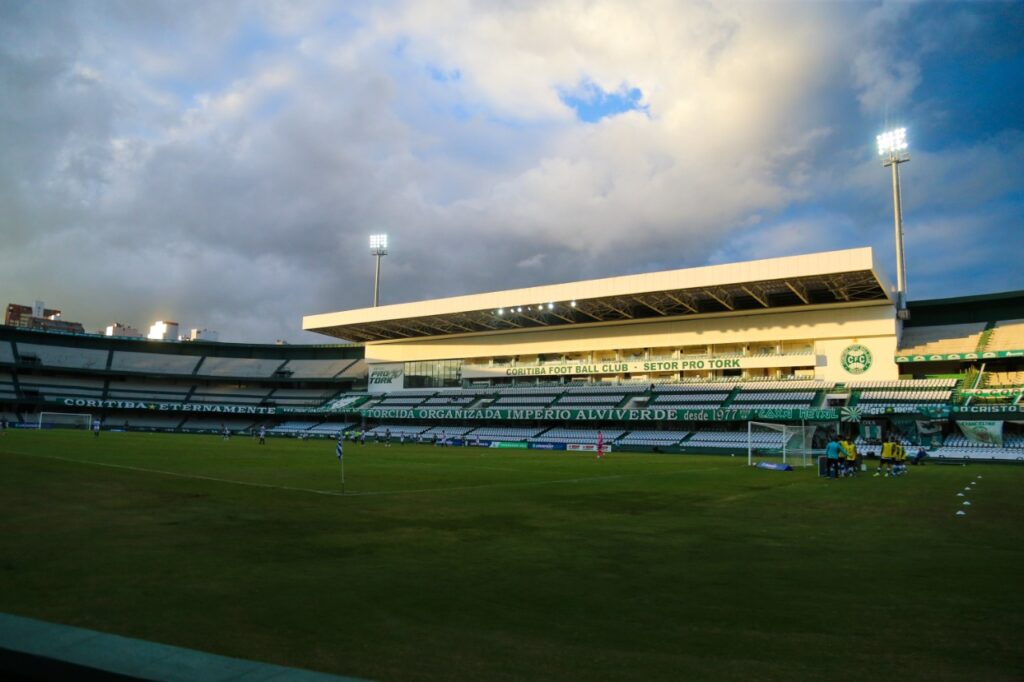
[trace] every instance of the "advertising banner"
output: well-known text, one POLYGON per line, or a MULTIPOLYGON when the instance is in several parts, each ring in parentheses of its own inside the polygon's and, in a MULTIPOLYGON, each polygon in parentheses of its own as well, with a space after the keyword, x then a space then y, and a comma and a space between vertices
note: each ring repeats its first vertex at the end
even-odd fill
POLYGON ((404 363, 370 364, 368 375, 367 384, 369 393, 383 393, 392 391, 401 390, 404 386, 404 363))
POLYGON ((543 442, 541 443, 534 443, 530 444, 530 449, 539 450, 567 450, 566 445, 562 443, 553 443, 543 442))

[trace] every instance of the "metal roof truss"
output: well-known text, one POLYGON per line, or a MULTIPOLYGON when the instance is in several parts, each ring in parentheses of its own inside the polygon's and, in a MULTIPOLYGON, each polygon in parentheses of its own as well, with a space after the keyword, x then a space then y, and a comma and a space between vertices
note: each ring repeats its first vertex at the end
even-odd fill
POLYGON ((585 323, 676 317, 715 312, 736 312, 808 305, 887 300, 887 294, 871 270, 808 277, 728 284, 716 286, 612 296, 548 304, 534 302, 530 305, 498 310, 481 310, 340 326, 321 331, 357 342, 366 342, 468 333, 564 326, 585 323))

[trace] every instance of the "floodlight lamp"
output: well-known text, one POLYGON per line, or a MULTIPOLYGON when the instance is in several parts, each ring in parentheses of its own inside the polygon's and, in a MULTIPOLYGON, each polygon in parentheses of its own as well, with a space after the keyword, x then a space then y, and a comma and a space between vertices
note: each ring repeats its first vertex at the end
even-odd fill
POLYGON ((388 243, 387 234, 376 234, 369 237, 371 252, 375 254, 385 254, 387 249, 388 243))
POLYGON ((547 306, 548 309, 550 310, 554 308, 554 307, 553 303, 548 303, 547 306))
POLYGON ((576 301, 572 301, 570 304, 571 307, 575 308, 577 304, 576 305, 576 301))
POLYGON ((876 139, 878 146, 879 155, 892 154, 907 149, 908 145, 906 137, 906 128, 900 128, 877 135, 876 139))
POLYGON ((503 315, 504 312, 503 308, 499 308, 497 312, 498 316, 503 315))

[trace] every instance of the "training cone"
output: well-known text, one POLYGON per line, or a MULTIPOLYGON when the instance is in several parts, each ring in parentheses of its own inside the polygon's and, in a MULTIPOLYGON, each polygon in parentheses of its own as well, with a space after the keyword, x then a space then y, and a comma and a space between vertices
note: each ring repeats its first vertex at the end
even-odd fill
POLYGON ((957 495, 959 497, 964 497, 964 494, 962 492, 958 492, 957 495))
POLYGON ((960 510, 956 512, 956 516, 966 516, 966 512, 962 511, 964 510, 960 510))
POLYGON ((971 502, 966 500, 963 502, 963 506, 971 506, 971 502))

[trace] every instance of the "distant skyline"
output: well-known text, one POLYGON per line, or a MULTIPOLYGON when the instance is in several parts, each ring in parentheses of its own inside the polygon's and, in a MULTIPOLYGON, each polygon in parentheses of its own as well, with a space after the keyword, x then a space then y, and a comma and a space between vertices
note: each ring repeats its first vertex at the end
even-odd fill
POLYGON ((368 235, 387 232, 390 249, 382 264, 381 304, 870 245, 892 281, 895 276, 890 176, 877 155, 874 136, 893 127, 907 127, 912 160, 901 167, 909 301, 1024 289, 1024 99, 1024 3, 539 2, 185 2, 97 3, 0 3, 0 287, 4 305, 42 300, 93 332, 117 320, 143 331, 159 319, 218 331, 222 341, 328 343, 332 339, 300 331, 302 315, 371 306, 374 264, 368 235))

